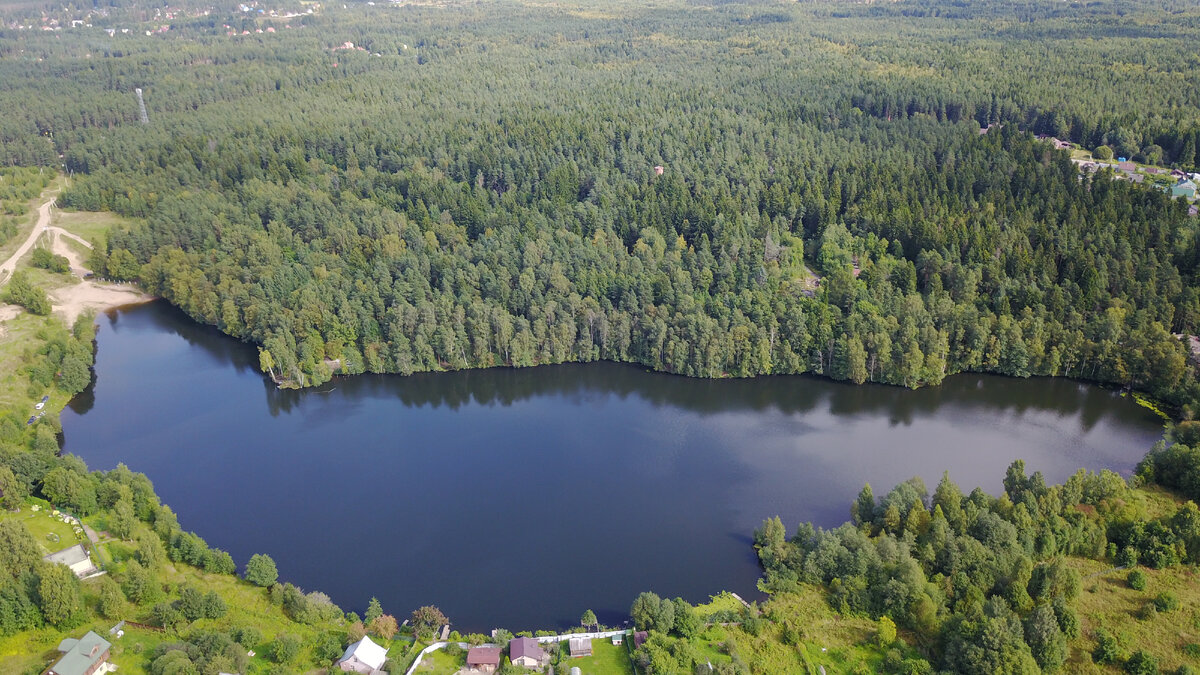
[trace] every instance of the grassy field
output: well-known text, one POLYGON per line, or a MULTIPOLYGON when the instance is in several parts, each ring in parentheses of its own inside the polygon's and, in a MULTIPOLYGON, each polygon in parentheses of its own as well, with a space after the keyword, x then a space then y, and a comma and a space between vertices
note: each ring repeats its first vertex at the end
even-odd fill
POLYGON ((37 220, 37 208, 51 196, 50 192, 60 191, 67 183, 68 179, 62 176, 57 176, 49 184, 46 190, 42 194, 26 203, 26 213, 18 218, 19 230, 16 235, 0 245, 0 261, 7 260, 20 246, 26 239, 37 220))
POLYGON ((1127 652, 1144 650, 1157 657, 1162 672, 1172 672, 1183 664, 1200 668, 1200 577, 1194 567, 1159 570, 1141 568, 1148 580, 1145 590, 1139 591, 1130 588, 1127 582, 1128 570, 1113 570, 1105 563, 1090 560, 1070 559, 1070 563, 1084 579, 1081 593, 1075 604, 1081 623, 1081 636, 1072 643, 1072 655, 1064 670, 1068 672, 1121 672, 1119 665, 1096 666, 1089 655, 1096 646, 1095 631, 1101 628, 1116 637, 1127 652), (1170 612, 1160 612, 1147 618, 1142 613, 1144 607, 1160 593, 1169 590, 1179 598, 1179 608, 1170 612))
POLYGON ((415 672, 427 675, 452 675, 465 666, 466 658, 465 651, 455 657, 443 649, 432 652, 424 657, 421 664, 415 672))
POLYGON ((52 509, 46 501, 32 498, 18 513, 0 511, 0 520, 17 520, 24 524, 41 547, 43 555, 56 552, 78 543, 82 540, 76 537, 73 526, 63 522, 60 518, 52 515, 52 509), (42 509, 36 512, 30 508, 31 503, 39 505, 42 509))
MULTIPOLYGON (((75 234, 94 244, 106 242, 108 231, 114 227, 123 225, 130 222, 126 219, 110 212, 84 212, 59 210, 54 213, 53 224, 75 234)), ((85 254, 85 248, 75 242, 71 242, 81 254, 85 254)))
POLYGON ((592 639, 592 645, 593 655, 589 657, 575 658, 568 658, 563 661, 563 670, 567 671, 572 667, 579 667, 583 675, 630 675, 634 673, 627 649, 624 645, 613 645, 610 639, 592 639))
MULTIPOLYGON (((36 336, 47 320, 45 317, 37 317, 24 312, 0 325, 0 407, 27 403, 32 415, 34 403, 44 394, 51 393, 40 390, 30 391, 28 378, 23 371, 25 363, 39 341, 36 336)), ((56 401, 52 398, 50 403, 54 410, 60 410, 65 404, 65 400, 56 401)))
POLYGON ((709 617, 718 612, 727 611, 737 613, 743 612, 744 605, 729 592, 723 592, 716 595, 710 596, 709 602, 695 606, 695 611, 700 619, 707 621, 709 617))

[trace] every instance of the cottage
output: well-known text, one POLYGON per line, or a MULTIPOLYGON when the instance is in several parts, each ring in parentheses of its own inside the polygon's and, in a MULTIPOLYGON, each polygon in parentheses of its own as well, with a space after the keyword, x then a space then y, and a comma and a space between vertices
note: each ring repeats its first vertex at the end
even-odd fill
POLYGON ((578 637, 574 637, 569 639, 569 650, 571 658, 578 658, 592 655, 592 647, 590 638, 578 637))
POLYGON ((1172 197, 1184 197, 1190 199, 1196 197, 1197 191, 1197 187, 1195 183, 1189 180, 1182 180, 1172 187, 1170 193, 1172 197))
POLYGON ((530 668, 540 668, 548 661, 547 654, 534 639, 527 637, 518 637, 509 642, 509 653, 510 661, 515 665, 530 668))
POLYGON ((623 640, 624 634, 620 633, 616 633, 611 637, 611 641, 613 645, 619 645, 623 644, 623 640))
POLYGON ((472 672, 487 673, 493 673, 499 666, 501 658, 501 648, 492 646, 488 647, 472 647, 468 652, 466 662, 467 669, 472 672))
POLYGON ((47 671, 46 675, 91 675, 95 673, 107 673, 110 669, 108 661, 111 644, 92 631, 88 631, 81 639, 67 638, 60 643, 58 650, 64 655, 47 671))
POLYGON ((386 648, 375 643, 368 637, 364 636, 361 640, 349 646, 337 665, 342 671, 362 673, 368 675, 377 674, 387 675, 381 669, 386 661, 386 648))
POLYGON ((44 556, 43 560, 49 562, 68 566, 77 578, 83 579, 96 574, 100 571, 92 562, 88 553, 81 543, 61 551, 44 556))
POLYGON ((1135 163, 1131 161, 1123 160, 1118 163, 1118 169, 1121 171, 1131 173, 1136 171, 1137 167, 1135 163))

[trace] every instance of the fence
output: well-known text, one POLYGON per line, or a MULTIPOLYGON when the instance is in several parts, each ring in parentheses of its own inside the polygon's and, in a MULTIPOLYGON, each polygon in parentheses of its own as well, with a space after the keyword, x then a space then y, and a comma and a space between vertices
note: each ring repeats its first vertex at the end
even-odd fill
MULTIPOLYGON (((582 633, 572 633, 549 636, 544 636, 533 638, 539 643, 556 643, 575 638, 601 639, 610 638, 616 635, 629 635, 633 632, 629 628, 610 631, 582 633)), ((429 653, 446 647, 450 642, 440 641, 431 644, 420 652, 404 675, 412 675, 420 665, 424 657, 429 653)), ((468 650, 472 646, 464 642, 457 642, 459 646, 468 650)))

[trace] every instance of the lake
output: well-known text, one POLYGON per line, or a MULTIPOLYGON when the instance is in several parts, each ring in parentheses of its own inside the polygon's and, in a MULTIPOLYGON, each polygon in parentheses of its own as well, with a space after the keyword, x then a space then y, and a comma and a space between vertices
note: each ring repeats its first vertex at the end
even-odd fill
POLYGON ((1017 457, 1058 483, 1080 468, 1128 473, 1161 434, 1160 420, 1118 393, 1064 379, 1015 379, 971 374, 948 378, 942 386, 913 391, 883 386, 854 386, 812 377, 768 377, 751 380, 698 380, 648 372, 635 366, 605 363, 415 375, 340 377, 314 391, 280 391, 257 371, 257 351, 158 302, 100 316, 95 383, 63 412, 65 450, 106 471, 120 462, 148 475, 182 523, 243 565, 252 553, 269 553, 277 562, 282 580, 329 594, 343 609, 363 612, 372 595, 401 620, 422 604, 437 604, 461 631, 566 627, 590 607, 607 624, 623 621, 633 598, 643 589, 696 602, 724 589, 754 598, 758 568, 750 536, 765 517, 780 515, 789 528, 806 519, 830 528, 848 519, 850 503, 866 481, 880 497, 895 484, 917 474, 933 489, 945 469, 966 493, 976 486, 999 494, 1005 469, 1017 457))

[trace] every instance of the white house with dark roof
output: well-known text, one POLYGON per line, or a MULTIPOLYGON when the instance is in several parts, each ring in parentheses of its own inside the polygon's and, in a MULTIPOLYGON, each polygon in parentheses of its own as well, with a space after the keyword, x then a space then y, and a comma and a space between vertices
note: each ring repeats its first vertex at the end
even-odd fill
POLYGON ((511 640, 509 644, 509 653, 510 661, 515 665, 527 668, 540 668, 548 662, 548 655, 533 638, 525 637, 519 637, 511 640))
POLYGON ((338 661, 338 665, 341 670, 347 672, 356 672, 369 675, 374 674, 387 675, 381 669, 386 661, 386 648, 376 644, 368 637, 364 636, 360 641, 349 646, 342 658, 338 661))

